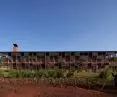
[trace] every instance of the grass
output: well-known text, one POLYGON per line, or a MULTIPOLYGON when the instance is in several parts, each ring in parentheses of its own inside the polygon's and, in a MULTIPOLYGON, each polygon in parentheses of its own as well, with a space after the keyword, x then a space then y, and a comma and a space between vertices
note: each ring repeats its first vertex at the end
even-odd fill
POLYGON ((79 77, 90 78, 96 77, 100 74, 98 73, 91 72, 81 71, 83 72, 79 72, 78 75, 79 77))

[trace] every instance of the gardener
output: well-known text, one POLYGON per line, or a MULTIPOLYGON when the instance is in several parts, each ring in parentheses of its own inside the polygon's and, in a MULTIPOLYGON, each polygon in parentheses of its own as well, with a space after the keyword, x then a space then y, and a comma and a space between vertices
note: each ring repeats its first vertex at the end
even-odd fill
POLYGON ((114 78, 114 83, 116 89, 117 87, 117 73, 116 75, 112 73, 112 75, 114 78))

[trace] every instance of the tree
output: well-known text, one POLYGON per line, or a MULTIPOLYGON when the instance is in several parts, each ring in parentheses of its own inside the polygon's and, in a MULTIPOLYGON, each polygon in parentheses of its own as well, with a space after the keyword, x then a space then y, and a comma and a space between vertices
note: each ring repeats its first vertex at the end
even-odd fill
POLYGON ((116 89, 117 87, 117 73, 116 75, 112 73, 112 75, 114 78, 114 83, 116 89))
POLYGON ((113 62, 117 61, 117 57, 112 57, 108 59, 110 60, 108 61, 115 61, 113 62))

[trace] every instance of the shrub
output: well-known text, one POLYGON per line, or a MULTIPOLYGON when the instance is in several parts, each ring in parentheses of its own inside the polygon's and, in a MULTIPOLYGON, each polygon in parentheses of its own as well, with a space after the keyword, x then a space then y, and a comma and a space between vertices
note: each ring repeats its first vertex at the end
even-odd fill
POLYGON ((78 71, 76 69, 73 73, 73 77, 77 77, 78 73, 78 71))
POLYGON ((67 77, 70 78, 68 77, 73 77, 74 74, 71 70, 69 73, 68 71, 67 77))
POLYGON ((48 72, 47 73, 48 77, 53 77, 56 72, 53 68, 53 70, 51 69, 46 71, 48 72))
POLYGON ((12 70, 8 72, 9 74, 8 73, 9 77, 19 77, 19 75, 18 71, 12 70))
POLYGON ((3 72, 4 71, 0 70, 0 77, 3 77, 3 72))
POLYGON ((64 77, 64 75, 62 71, 63 70, 57 69, 56 68, 53 76, 53 78, 59 78, 64 77))
POLYGON ((113 79, 112 74, 113 70, 108 68, 106 69, 101 72, 100 71, 99 78, 101 78, 107 80, 112 80, 113 79))
POLYGON ((43 76, 44 72, 41 70, 37 71, 35 71, 35 77, 40 78, 43 76))

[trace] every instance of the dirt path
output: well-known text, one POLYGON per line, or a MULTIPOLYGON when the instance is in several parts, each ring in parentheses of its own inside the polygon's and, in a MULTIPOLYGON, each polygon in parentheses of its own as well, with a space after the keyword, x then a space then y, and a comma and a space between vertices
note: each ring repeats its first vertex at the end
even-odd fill
POLYGON ((0 84, 0 97, 117 97, 117 96, 110 94, 96 91, 90 90, 79 88, 68 87, 66 88, 53 87, 49 86, 50 87, 46 86, 32 85, 20 85, 16 84, 13 86, 14 85, 10 86, 9 85, 2 83, 4 84, 0 84))

